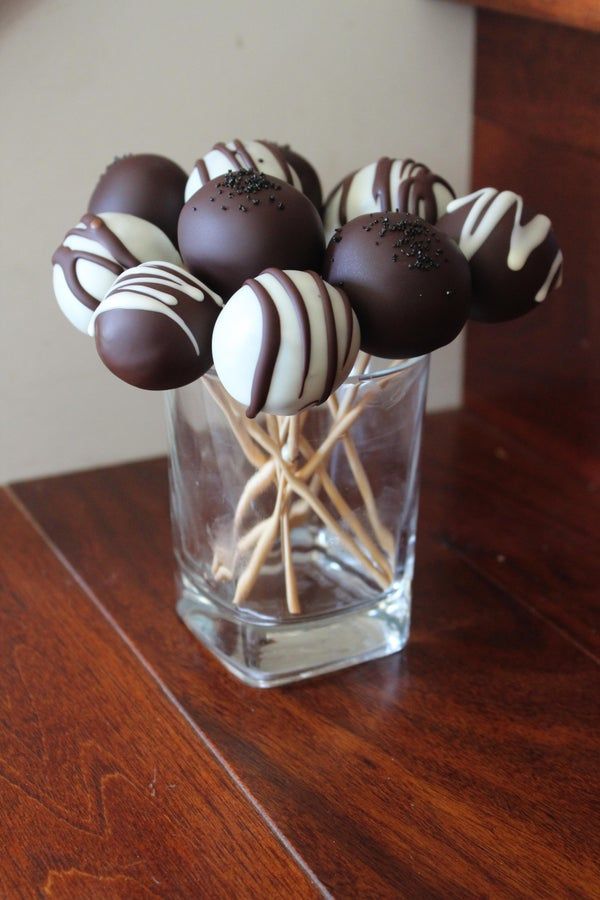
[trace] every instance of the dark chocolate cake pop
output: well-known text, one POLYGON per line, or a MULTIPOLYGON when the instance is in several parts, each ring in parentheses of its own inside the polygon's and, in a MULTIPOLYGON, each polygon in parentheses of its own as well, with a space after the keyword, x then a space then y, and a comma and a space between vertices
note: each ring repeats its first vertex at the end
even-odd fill
POLYGON ((117 158, 109 165, 96 186, 88 204, 88 211, 92 213, 113 212, 129 213, 154 223, 176 244, 178 218, 184 202, 184 193, 187 176, 177 164, 163 156, 151 154, 134 154, 117 158))
POLYGON ((327 249, 323 271, 324 279, 346 291, 358 319, 361 332, 361 350, 379 356, 392 359, 418 356, 447 344, 460 332, 467 318, 470 302, 470 279, 468 263, 453 241, 420 218, 404 213, 362 215, 337 230, 327 249))
POLYGON ((324 215, 326 237, 330 239, 335 228, 360 215, 374 212, 397 211, 415 214, 433 225, 445 211, 449 201, 455 197, 455 193, 449 184, 423 164, 410 159, 382 158, 350 174, 337 185, 326 200, 324 215))
POLYGON ((113 374, 131 385, 150 390, 164 390, 182 386, 202 376, 212 364, 211 344, 213 328, 222 305, 222 300, 197 279, 178 266, 162 262, 150 262, 127 270, 117 278, 112 287, 93 315, 88 331, 94 336, 100 358, 113 374))
POLYGON ((447 213, 438 221, 438 227, 456 242, 470 263, 473 297, 470 318, 486 322, 500 322, 521 316, 538 306, 552 289, 560 286, 562 278, 562 254, 548 217, 534 214, 524 206, 520 196, 510 191, 499 192, 492 188, 485 188, 450 202, 447 213))
POLYGON ((320 211, 323 205, 321 184, 319 177, 315 169, 309 161, 291 148, 289 145, 282 145, 281 150, 290 165, 297 173, 300 179, 303 193, 312 201, 316 208, 320 211))
POLYGON ((179 222, 178 236, 182 255, 186 264, 192 272, 212 286, 227 300, 247 279, 255 276, 268 267, 320 271, 324 250, 323 228, 318 212, 308 198, 289 184, 250 170, 241 170, 212 180, 192 196, 183 208, 179 222))

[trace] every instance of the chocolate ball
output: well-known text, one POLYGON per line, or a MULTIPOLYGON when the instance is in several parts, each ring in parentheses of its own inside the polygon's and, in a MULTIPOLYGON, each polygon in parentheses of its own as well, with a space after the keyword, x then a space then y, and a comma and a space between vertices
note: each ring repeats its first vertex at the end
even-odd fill
POLYGON ((326 200, 324 213, 325 233, 329 241, 335 229, 356 217, 368 213, 391 211, 407 212, 419 216, 432 224, 444 213, 450 200, 456 196, 450 184, 423 164, 410 159, 393 159, 383 157, 378 160, 350 174, 337 185, 326 200))
POLYGON ((468 263, 454 242, 431 225, 416 216, 402 213, 359 216, 337 230, 327 249, 323 270, 324 277, 332 284, 344 289, 358 318, 361 332, 361 349, 368 353, 391 359, 413 357, 427 353, 448 343, 460 332, 467 318, 470 302, 470 277, 468 263))
POLYGON ((309 161, 291 148, 289 145, 282 145, 281 150, 290 165, 297 173, 300 179, 303 193, 310 199, 318 210, 321 211, 323 203, 322 196, 322 190, 319 177, 315 169, 309 161))
POLYGON ((239 402, 247 406, 247 417, 254 417, 261 411, 283 415, 293 415, 310 406, 323 403, 347 376, 355 361, 360 339, 358 322, 343 291, 329 285, 316 273, 269 268, 253 279, 249 279, 231 298, 220 314, 213 333, 213 352, 215 369, 226 390, 239 402))
POLYGON ((88 211, 92 213, 111 212, 120 212, 132 214, 155 224, 176 244, 178 218, 184 203, 184 193, 187 176, 177 164, 163 156, 151 154, 134 154, 117 158, 106 169, 93 192, 88 205, 88 211))
POLYGON ((447 213, 438 221, 438 227, 455 241, 470 263, 473 295, 470 318, 485 322, 499 322, 519 317, 537 307, 553 288, 559 287, 562 281, 562 254, 548 216, 536 215, 525 207, 520 196, 510 191, 499 192, 492 188, 485 188, 450 202, 447 213))
POLYGON ((302 191, 303 189, 299 175, 289 162, 283 148, 274 142, 265 140, 245 140, 235 139, 228 142, 219 142, 206 154, 196 161, 188 179, 185 189, 185 201, 212 179, 226 175, 229 171, 253 170, 284 181, 302 191))
POLYGON ((162 262, 151 262, 127 270, 119 276, 93 316, 88 330, 95 338, 98 354, 110 371, 128 384, 148 390, 164 390, 180 387, 202 376, 212 364, 211 342, 213 328, 222 305, 221 299, 196 278, 178 266, 162 262))
POLYGON ((242 170, 212 180, 191 197, 184 207, 180 216, 178 234, 182 256, 189 270, 216 289, 226 301, 248 278, 256 276, 264 269, 270 267, 320 271, 324 250, 324 238, 321 220, 315 207, 304 194, 284 182, 250 170, 242 170))
POLYGON ((92 314, 116 279, 123 271, 148 260, 161 259, 170 263, 181 264, 182 260, 168 237, 155 225, 141 218, 125 213, 105 213, 98 215, 86 213, 75 227, 70 229, 52 257, 54 293, 62 312, 80 331, 87 333, 92 314))

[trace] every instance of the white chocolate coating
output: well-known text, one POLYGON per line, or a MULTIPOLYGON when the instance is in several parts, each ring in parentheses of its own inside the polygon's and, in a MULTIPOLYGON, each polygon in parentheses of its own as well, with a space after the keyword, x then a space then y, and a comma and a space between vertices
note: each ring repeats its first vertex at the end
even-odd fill
POLYGON ((443 214, 454 194, 444 180, 431 174, 427 166, 409 159, 390 159, 389 171, 386 178, 390 201, 389 206, 379 201, 376 195, 377 168, 381 160, 369 164, 343 180, 328 198, 324 212, 324 224, 326 240, 330 240, 335 230, 346 222, 363 214, 398 210, 418 215, 434 224, 443 214), (427 214, 425 201, 420 195, 418 188, 418 179, 427 175, 431 176, 430 189, 436 210, 433 216, 427 214), (404 188, 408 189, 404 203, 402 195, 404 188), (345 201, 342 196, 346 189, 345 201))
MULTIPOLYGON (((312 273, 288 270, 283 275, 288 277, 299 293, 295 302, 290 292, 275 275, 280 270, 267 270, 254 279, 267 293, 280 329, 279 341, 273 345, 276 357, 272 374, 264 379, 265 402, 259 405, 265 412, 291 416, 308 406, 321 402, 342 383, 351 369, 359 349, 360 333, 358 322, 344 294, 312 273), (308 341, 302 329, 297 303, 303 304, 308 320, 308 341), (327 325, 325 304, 316 278, 329 298, 332 317, 327 325)), ((230 299, 218 317, 213 334, 212 349, 214 364, 218 375, 227 391, 241 404, 251 408, 256 392, 260 393, 259 359, 269 341, 262 309, 255 289, 247 281, 230 299)))
POLYGON ((301 191, 302 187, 299 177, 293 168, 286 162, 282 162, 282 153, 274 152, 267 143, 257 140, 244 141, 234 140, 222 145, 217 145, 197 162, 191 172, 186 185, 184 197, 186 201, 208 181, 214 178, 225 175, 228 171, 253 168, 267 175, 288 182, 301 191))
MULTIPOLYGON (((75 276, 82 290, 99 303, 104 297, 118 276, 126 267, 95 234, 94 228, 86 225, 85 218, 68 233, 59 250, 66 248, 72 252, 75 258, 75 276), (77 258, 79 253, 92 254, 93 259, 77 258), (112 265, 108 269, 101 261, 106 260, 112 265)), ((123 213, 101 213, 94 217, 87 216, 87 220, 100 219, 135 261, 142 262, 154 259, 159 259, 182 266, 181 256, 167 237, 156 225, 135 216, 123 213)), ((87 333, 93 312, 72 289, 69 285, 62 265, 55 262, 53 266, 53 286, 56 299, 62 311, 72 324, 82 332, 87 333)))

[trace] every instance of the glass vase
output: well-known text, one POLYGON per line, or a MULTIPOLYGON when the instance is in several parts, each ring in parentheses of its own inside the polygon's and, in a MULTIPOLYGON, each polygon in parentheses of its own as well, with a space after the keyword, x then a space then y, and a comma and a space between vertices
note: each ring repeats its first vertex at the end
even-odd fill
POLYGON ((290 418, 263 414, 250 421, 243 408, 226 394, 213 370, 200 380, 166 395, 170 448, 171 511, 179 593, 178 612, 188 627, 231 672, 250 685, 265 687, 296 681, 399 651, 408 640, 418 501, 419 451, 429 365, 428 357, 392 363, 361 355, 353 373, 330 400, 290 418))

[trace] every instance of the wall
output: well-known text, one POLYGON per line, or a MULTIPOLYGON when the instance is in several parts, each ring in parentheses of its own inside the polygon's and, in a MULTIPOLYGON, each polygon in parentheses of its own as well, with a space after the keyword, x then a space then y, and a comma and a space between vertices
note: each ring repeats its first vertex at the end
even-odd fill
MULTIPOLYGON (((0 171, 2 304, 3 318, 0 333, 0 482, 161 453, 164 447, 161 398, 125 387, 101 367, 90 342, 63 319, 51 295, 49 258, 66 230, 77 222, 98 175, 113 156, 126 152, 153 151, 170 155, 187 168, 218 139, 265 136, 291 144, 317 163, 326 189, 348 171, 383 154, 419 157, 446 176, 461 192, 468 182, 473 28, 473 11, 434 0, 305 0, 301 3, 233 0, 228 4, 187 0, 44 0, 4 0, 0 14, 0 120, 3 124, 0 171)), ((461 401, 461 342, 436 355, 431 390, 432 406, 452 405, 461 401)))

